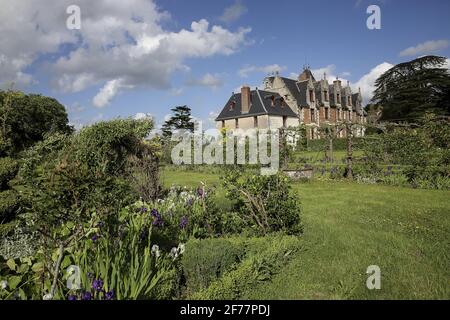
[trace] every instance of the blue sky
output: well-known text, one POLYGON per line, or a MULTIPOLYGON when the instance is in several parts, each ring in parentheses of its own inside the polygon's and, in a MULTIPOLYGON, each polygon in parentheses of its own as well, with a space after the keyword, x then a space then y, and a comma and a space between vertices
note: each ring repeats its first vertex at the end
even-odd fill
POLYGON ((17 88, 55 97, 68 108, 71 123, 79 127, 96 121, 148 113, 160 124, 173 106, 190 105, 195 117, 204 121, 204 126, 211 126, 211 120, 220 110, 231 94, 243 84, 260 87, 265 74, 276 70, 288 77, 299 73, 306 62, 319 77, 326 71, 329 80, 337 76, 350 82, 353 89, 362 88, 364 99, 369 100, 375 78, 394 64, 428 54, 450 55, 450 1, 444 0, 342 0, 304 1, 224 0, 220 1, 200 0, 140 0, 118 1, 114 4, 105 0, 92 1, 84 0, 60 0, 56 6, 51 0, 24 1, 0 0, 2 7, 0 14, 0 31, 4 36, 0 40, 0 84, 15 80, 17 88), (68 15, 65 11, 69 4, 79 5, 81 12, 81 30, 68 30, 65 25, 68 15), (369 30, 366 26, 367 6, 377 4, 381 10, 381 30, 369 30))

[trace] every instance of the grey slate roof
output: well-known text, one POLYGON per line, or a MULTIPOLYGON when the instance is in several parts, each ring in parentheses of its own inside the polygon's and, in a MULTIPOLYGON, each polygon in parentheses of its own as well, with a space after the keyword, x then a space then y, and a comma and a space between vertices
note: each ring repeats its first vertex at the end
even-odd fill
POLYGON ((272 115, 292 117, 298 118, 297 116, 287 104, 285 103, 283 107, 281 105, 281 101, 283 98, 277 93, 270 92, 256 89, 250 92, 251 98, 251 105, 248 113, 242 113, 241 98, 241 93, 236 93, 232 95, 216 119, 216 121, 239 118, 262 115, 272 115), (272 95, 276 102, 274 106, 272 106, 272 95), (230 106, 234 101, 235 105, 231 110, 230 106))
POLYGON ((301 82, 306 84, 306 86, 298 86, 299 82, 295 80, 287 78, 281 77, 282 80, 285 84, 287 88, 290 92, 296 101, 299 106, 307 106, 306 95, 307 89, 307 85, 308 81, 301 82))

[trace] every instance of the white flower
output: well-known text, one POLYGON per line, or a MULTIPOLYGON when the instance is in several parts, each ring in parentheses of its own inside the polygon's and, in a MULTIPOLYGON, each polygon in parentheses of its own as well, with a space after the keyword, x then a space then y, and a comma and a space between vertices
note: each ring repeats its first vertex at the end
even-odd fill
POLYGON ((46 294, 43 296, 43 300, 52 300, 53 299, 53 295, 49 293, 47 294, 46 294))
POLYGON ((157 259, 160 255, 160 253, 159 246, 155 244, 156 245, 153 245, 151 250, 151 254, 157 257, 157 259))
POLYGON ((2 280, 0 283, 0 288, 2 289, 6 289, 8 285, 8 282, 6 280, 2 280))
POLYGON ((178 251, 180 255, 184 253, 185 251, 185 244, 181 243, 180 243, 178 247, 178 251))
POLYGON ((175 260, 178 256, 178 248, 173 247, 170 252, 169 255, 170 256, 174 258, 175 260))

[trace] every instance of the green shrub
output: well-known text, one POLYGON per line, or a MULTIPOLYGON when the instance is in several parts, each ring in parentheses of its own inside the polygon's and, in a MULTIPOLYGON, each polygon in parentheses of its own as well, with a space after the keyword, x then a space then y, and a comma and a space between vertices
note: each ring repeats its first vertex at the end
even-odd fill
POLYGON ((232 269, 240 260, 244 253, 244 247, 237 244, 227 239, 221 238, 216 239, 190 240, 186 245, 186 252, 181 261, 186 282, 186 290, 188 294, 207 288, 211 282, 219 278, 226 272, 232 269))
POLYGON ((302 227, 300 218, 301 212, 301 206, 298 195, 291 190, 288 177, 280 173, 273 175, 265 176, 245 171, 237 170, 230 170, 223 178, 224 187, 227 193, 227 197, 235 204, 234 209, 246 223, 246 226, 257 234, 266 234, 272 232, 283 231, 289 234, 298 234, 302 233, 302 227))
POLYGON ((4 190, 8 188, 8 182, 15 177, 18 171, 19 167, 18 162, 8 157, 4 157, 6 158, 0 158, 0 190, 4 190))
POLYGON ((245 293, 250 291, 260 282, 267 281, 271 279, 289 259, 292 255, 292 253, 300 248, 300 242, 298 237, 292 236, 278 236, 270 237, 248 239, 244 245, 247 251, 245 260, 235 268, 227 272, 221 277, 215 281, 207 288, 199 291, 189 296, 190 299, 201 300, 232 300, 245 298, 245 293))
POLYGON ((0 192, 0 223, 9 221, 12 219, 20 205, 20 197, 18 193, 14 190, 8 190, 0 192))

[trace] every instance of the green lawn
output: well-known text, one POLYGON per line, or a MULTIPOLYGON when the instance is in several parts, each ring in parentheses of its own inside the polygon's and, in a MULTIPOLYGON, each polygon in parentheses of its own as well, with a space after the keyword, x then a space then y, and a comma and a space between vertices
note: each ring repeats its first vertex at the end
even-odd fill
MULTIPOLYGON (((268 282, 264 282, 244 294, 241 298, 258 299, 428 299, 434 298, 450 299, 450 191, 419 190, 387 186, 369 185, 341 182, 312 182, 303 184, 296 183, 292 186, 300 195, 303 205, 303 220, 305 227, 302 250, 268 282), (366 268, 370 265, 378 265, 381 269, 381 290, 368 290, 365 285, 367 277, 366 268)), ((165 170, 163 174, 163 180, 166 186, 173 184, 196 186, 200 180, 210 185, 220 186, 219 176, 214 174, 165 170)), ((221 199, 222 208, 227 208, 226 199, 221 199)))

